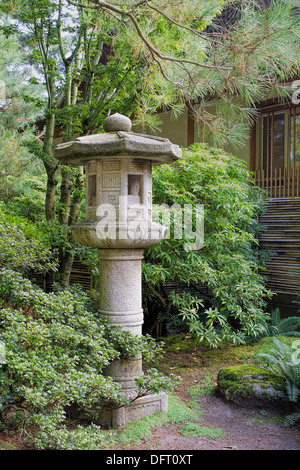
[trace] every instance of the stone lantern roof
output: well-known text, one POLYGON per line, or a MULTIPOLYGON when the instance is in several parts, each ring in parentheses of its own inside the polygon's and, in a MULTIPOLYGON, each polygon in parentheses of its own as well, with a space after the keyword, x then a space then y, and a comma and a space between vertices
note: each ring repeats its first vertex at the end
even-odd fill
POLYGON ((171 143, 168 139, 159 137, 134 133, 130 132, 131 127, 131 123, 130 119, 119 114, 115 114, 105 119, 103 123, 103 127, 106 132, 101 134, 79 137, 70 142, 59 144, 54 152, 55 157, 60 160, 62 164, 74 165, 75 166, 85 165, 87 161, 91 160, 116 156, 124 158, 137 158, 151 161, 152 165, 169 164, 181 158, 182 152, 179 146, 171 143))

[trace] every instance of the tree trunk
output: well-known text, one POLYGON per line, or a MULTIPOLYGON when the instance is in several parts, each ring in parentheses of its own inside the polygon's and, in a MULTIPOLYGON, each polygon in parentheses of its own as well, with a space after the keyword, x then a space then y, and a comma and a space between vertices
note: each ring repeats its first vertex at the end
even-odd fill
POLYGON ((71 198, 72 184, 70 178, 70 169, 65 166, 61 166, 61 173, 62 181, 61 179, 60 200, 59 217, 59 221, 61 225, 68 225, 70 207, 71 203, 71 198))
MULTIPOLYGON (((68 221, 65 220, 65 225, 71 226, 77 222, 80 209, 82 201, 84 197, 84 175, 83 168, 79 166, 73 188, 73 195, 71 203, 69 208, 68 215, 68 221)), ((61 285, 65 287, 69 285, 71 272, 74 259, 74 251, 65 250, 61 252, 60 259, 60 274, 61 276, 60 281, 61 285)), ((72 237, 69 241, 73 244, 72 237)))
POLYGON ((46 167, 47 175, 47 186, 46 190, 45 207, 45 214, 46 220, 54 220, 55 218, 55 196, 56 188, 58 183, 57 178, 57 169, 49 168, 48 166, 48 170, 46 167))
POLYGON ((70 283, 70 278, 74 259, 74 255, 68 252, 66 252, 63 257, 61 266, 60 270, 61 276, 60 284, 64 287, 68 287, 70 283))
POLYGON ((70 226, 77 222, 81 205, 84 198, 84 171, 83 167, 79 167, 77 171, 77 174, 75 184, 75 190, 73 194, 72 200, 69 213, 69 218, 68 223, 70 226))
POLYGON ((55 211, 54 209, 56 188, 58 183, 57 178, 58 162, 52 161, 52 157, 53 143, 55 123, 55 118, 54 113, 48 115, 46 119, 46 125, 45 136, 43 146, 43 152, 49 156, 49 158, 43 162, 44 164, 47 175, 47 184, 45 204, 45 212, 46 220, 53 220, 55 217, 55 211))

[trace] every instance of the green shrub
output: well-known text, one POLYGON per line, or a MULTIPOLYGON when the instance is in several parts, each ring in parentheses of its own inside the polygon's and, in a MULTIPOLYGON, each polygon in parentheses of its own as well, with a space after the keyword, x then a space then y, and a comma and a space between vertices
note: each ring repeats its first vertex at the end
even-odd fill
POLYGON ((84 426, 79 425, 74 429, 70 429, 65 426, 63 426, 58 429, 49 430, 40 432, 39 436, 35 440, 35 444, 37 448, 50 448, 58 450, 94 450, 105 449, 114 444, 114 434, 110 432, 104 431, 98 426, 94 424, 90 424, 92 425, 83 427, 84 426))
MULTIPOLYGON (((112 407, 126 404, 129 400, 121 393, 119 385, 110 378, 103 375, 103 369, 112 361, 122 356, 134 356, 140 353, 147 361, 161 356, 161 346, 155 344, 146 337, 139 338, 128 333, 124 334, 117 330, 113 334, 108 322, 99 319, 93 309, 90 299, 77 288, 63 289, 59 288, 52 293, 46 293, 14 271, 3 268, 0 271, 0 296, 1 300, 0 321, 0 339, 5 345, 7 362, 0 370, 0 410, 2 419, 6 426, 16 425, 16 416, 18 416, 18 425, 25 429, 39 430, 37 441, 39 446, 51 447, 64 445, 58 442, 59 430, 63 429, 64 437, 67 430, 69 411, 75 409, 83 411, 85 415, 91 411, 97 415, 104 403, 112 407), (109 341, 114 335, 114 345, 109 341)), ((150 375, 154 382, 146 376, 138 380, 138 395, 172 389, 173 378, 168 379, 151 370, 150 375)), ((71 435, 63 440, 70 446, 75 446, 74 438, 83 434, 73 430, 71 435)), ((91 432, 99 443, 99 437, 94 427, 91 432)))
POLYGON ((32 270, 39 272, 45 272, 51 270, 56 270, 57 263, 55 257, 55 252, 49 243, 49 234, 47 229, 37 225, 26 218, 9 212, 3 203, 0 206, 0 266, 7 267, 25 274, 32 270))
POLYGON ((266 301, 271 294, 266 288, 264 279, 259 273, 259 268, 263 266, 263 260, 258 248, 257 235, 260 229, 257 223, 257 215, 263 210, 264 204, 263 194, 253 184, 252 176, 240 159, 221 150, 211 148, 206 145, 196 144, 184 151, 182 159, 169 166, 163 165, 155 168, 153 178, 154 204, 171 206, 176 204, 183 208, 185 203, 194 207, 198 204, 204 204, 204 243, 201 249, 186 249, 187 238, 176 239, 171 235, 170 239, 165 239, 158 245, 145 250, 145 260, 143 268, 146 320, 151 325, 156 322, 169 320, 172 316, 173 321, 187 324, 191 332, 198 336, 199 340, 207 340, 211 346, 217 346, 221 340, 228 340, 238 344, 245 341, 246 336, 256 337, 259 333, 261 322, 269 317, 265 311, 266 301), (165 287, 174 280, 179 285, 178 290, 171 292, 165 287), (206 294, 198 288, 204 285, 208 288, 206 294))

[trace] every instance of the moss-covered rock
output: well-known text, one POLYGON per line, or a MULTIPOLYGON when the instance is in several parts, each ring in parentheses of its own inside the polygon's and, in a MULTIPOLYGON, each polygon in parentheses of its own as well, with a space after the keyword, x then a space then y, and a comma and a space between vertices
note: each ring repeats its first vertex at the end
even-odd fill
POLYGON ((275 406, 279 405, 282 406, 288 404, 288 398, 285 391, 285 382, 279 377, 254 364, 233 366, 220 369, 217 379, 218 387, 218 391, 221 396, 227 400, 243 406, 264 405, 275 406))

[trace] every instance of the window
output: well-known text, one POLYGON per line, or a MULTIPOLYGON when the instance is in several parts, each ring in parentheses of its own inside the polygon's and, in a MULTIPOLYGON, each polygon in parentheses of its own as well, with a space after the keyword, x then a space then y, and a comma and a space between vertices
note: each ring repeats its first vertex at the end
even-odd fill
POLYGON ((295 166, 300 166, 300 108, 297 108, 293 114, 291 120, 291 144, 290 159, 292 164, 293 164, 295 160, 295 166))
POLYGON ((286 137, 285 128, 285 114, 283 113, 273 115, 273 167, 278 169, 280 168, 284 168, 285 144, 285 135, 286 137))
POLYGON ((296 166, 300 166, 300 107, 274 111, 270 111, 262 115, 261 124, 261 157, 258 163, 258 168, 262 168, 267 172, 273 174, 274 170, 285 170, 283 169, 292 170, 296 166))
POLYGON ((128 195, 136 196, 140 196, 141 184, 141 176, 139 175, 128 175, 128 195))
POLYGON ((129 205, 135 204, 139 204, 141 203, 142 183, 142 176, 140 175, 135 175, 129 174, 128 177, 128 201, 129 205))

